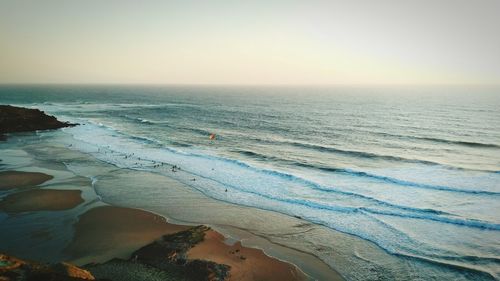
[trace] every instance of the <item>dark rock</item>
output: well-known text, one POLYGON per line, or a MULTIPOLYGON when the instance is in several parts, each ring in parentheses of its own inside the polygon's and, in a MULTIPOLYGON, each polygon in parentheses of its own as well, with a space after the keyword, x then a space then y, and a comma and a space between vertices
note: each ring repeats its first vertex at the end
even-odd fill
POLYGON ((203 241, 205 234, 210 228, 206 226, 197 226, 187 230, 163 236, 162 238, 134 252, 129 260, 115 259, 102 264, 94 264, 86 265, 85 268, 94 274, 99 278, 106 278, 114 280, 121 280, 126 281, 131 280, 168 280, 191 281, 222 281, 228 279, 230 266, 204 260, 191 260, 187 258, 187 252, 195 245, 203 241), (135 279, 131 279, 127 276, 135 276, 135 279), (123 273, 129 270, 128 275, 123 273))
POLYGON ((31 109, 6 105, 0 105, 0 140, 6 140, 4 134, 8 133, 23 132, 42 130, 47 130, 78 125, 59 121, 53 116, 48 115, 38 109, 31 109))
POLYGON ((193 260, 188 262, 185 266, 185 270, 188 277, 192 280, 220 281, 226 280, 229 274, 229 266, 221 264, 218 264, 214 262, 204 260, 200 260, 196 259, 198 260, 193 260))
POLYGON ((210 230, 209 227, 201 225, 187 230, 163 236, 160 240, 154 242, 144 247, 133 253, 132 257, 137 261, 162 269, 163 268, 168 269, 173 265, 182 266, 189 280, 201 280, 220 281, 225 280, 229 272, 229 266, 215 263, 210 261, 200 260, 187 260, 187 254, 188 250, 197 244, 203 241, 206 231, 210 230))
POLYGON ((187 230, 163 236, 161 239, 141 248, 133 253, 132 257, 136 257, 136 259, 145 261, 152 260, 157 260, 166 256, 171 261, 185 260, 187 251, 195 245, 203 241, 206 231, 210 229, 208 226, 197 226, 187 230))
POLYGON ((118 259, 113 259, 101 264, 97 264, 87 265, 86 267, 94 276, 100 280, 106 280, 104 279, 116 281, 192 281, 186 277, 184 273, 174 266, 173 265, 171 270, 160 269, 141 263, 128 260, 118 259))

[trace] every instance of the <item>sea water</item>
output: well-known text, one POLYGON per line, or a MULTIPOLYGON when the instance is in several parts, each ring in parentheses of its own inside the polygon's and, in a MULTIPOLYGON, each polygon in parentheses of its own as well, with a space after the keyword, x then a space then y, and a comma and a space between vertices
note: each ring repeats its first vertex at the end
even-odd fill
MULTIPOLYGON (((280 213, 366 240, 395 258, 418 267, 406 278, 413 279, 444 278, 483 279, 500 278, 500 89, 493 87, 341 87, 129 86, 2 86, 0 90, 0 103, 39 108, 61 119, 81 124, 62 131, 65 137, 55 138, 70 148, 121 168, 155 173, 172 178, 207 197, 222 202, 280 213), (216 136, 215 141, 208 138, 213 132, 216 136), (172 172, 172 164, 181 168, 172 172)), ((348 274, 357 267, 336 269, 348 279, 374 279, 375 276, 348 274)), ((150 198, 148 187, 144 186, 134 199, 150 198)), ((156 198, 161 198, 162 190, 154 189, 156 198)), ((334 268, 334 261, 323 259, 334 268)), ((329 241, 315 241, 315 246, 329 241)), ((104 197, 113 195, 108 190, 104 197)), ((311 248, 311 253, 322 257, 311 248)), ((403 271, 397 277, 405 278, 403 271)))

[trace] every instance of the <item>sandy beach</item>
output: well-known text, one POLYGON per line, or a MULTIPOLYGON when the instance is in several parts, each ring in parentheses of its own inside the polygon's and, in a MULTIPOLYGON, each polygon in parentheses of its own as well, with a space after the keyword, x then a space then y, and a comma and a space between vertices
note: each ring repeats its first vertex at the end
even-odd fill
MULTIPOLYGON (((0 214, 14 228, 22 227, 28 230, 15 237, 15 243, 34 243, 38 246, 48 243, 60 249, 60 254, 67 258, 54 263, 32 261, 29 247, 22 254, 22 259, 18 259, 8 253, 0 253, 0 280, 135 280, 245 280, 306 280, 306 275, 293 265, 266 255, 262 250, 242 246, 240 241, 228 244, 222 234, 204 225, 192 226, 168 223, 165 217, 143 210, 105 204, 92 188, 92 195, 85 191, 89 183, 93 188, 94 180, 84 182, 67 171, 57 170, 54 175, 40 172, 30 172, 14 170, 0 171, 0 191, 6 192, 0 198, 0 214), (56 177, 55 182, 44 187, 40 185, 56 177), (62 224, 58 226, 52 224, 61 220, 62 224), (23 222, 25 215, 29 220, 23 222), (59 178, 60 173, 67 175, 59 178), (48 223, 53 226, 42 226, 48 223), (29 228, 34 224, 35 228, 29 228)), ((36 110, 11 107, 4 107, 8 110, 19 111, 21 115, 31 113, 37 115, 36 120, 46 124, 38 124, 40 129, 50 129, 72 125, 68 123, 62 123, 53 117, 36 110)), ((21 122, 26 128, 20 128, 15 120, 4 120, 11 128, 4 132, 28 131, 33 130, 31 122, 21 122)), ((15 249, 8 242, 5 248, 15 249)), ((63 162, 56 161, 59 165, 63 162)))
MULTIPOLYGON (((91 209, 80 217, 75 227, 75 236, 66 250, 70 255, 75 257, 74 263, 81 264, 103 262, 117 257, 128 258, 133 251, 156 240, 165 235, 172 234, 191 229, 192 227, 168 223, 163 217, 143 210, 111 206, 105 206, 91 209)), ((224 236, 213 230, 206 230, 203 241, 194 245, 187 254, 188 260, 206 260, 230 266, 229 280, 305 280, 305 275, 292 265, 265 255, 262 250, 242 247, 240 241, 231 246, 224 243, 224 236)))
POLYGON ((239 280, 243 281, 260 280, 305 280, 306 276, 294 266, 290 264, 277 260, 266 255, 262 250, 245 247, 243 247, 239 241, 231 245, 226 244, 224 235, 209 229, 206 233, 203 241, 188 251, 188 257, 192 259, 207 259, 221 264, 225 264, 231 266, 231 271, 230 280, 239 280))
POLYGON ((163 217, 145 211, 134 209, 110 206, 105 206, 92 209, 82 215, 74 226, 75 234, 73 239, 65 250, 75 263, 82 264, 93 262, 103 262, 115 257, 128 258, 133 251, 157 239, 163 235, 173 233, 187 229, 187 226, 176 225, 167 223, 163 217))
MULTIPOLYGON (((196 280, 202 276, 208 280, 306 280, 306 276, 295 266, 266 255, 262 250, 242 246, 240 241, 228 245, 223 235, 207 227, 196 227, 169 223, 164 217, 143 210, 107 205, 92 208, 80 215, 74 225, 74 235, 64 250, 71 263, 95 272, 98 278, 107 278, 113 280, 123 280, 123 273, 132 276, 136 275, 149 276, 154 272, 160 276, 177 276, 175 280, 196 280), (194 242, 188 239, 183 250, 174 250, 176 258, 169 267, 152 268, 149 264, 153 260, 161 260, 164 255, 172 255, 171 249, 165 249, 163 254, 143 264, 137 264, 135 259, 144 252, 144 247, 151 247, 159 239, 169 239, 169 235, 185 237, 183 233, 196 233, 201 239, 194 242), (218 268, 219 264, 227 273, 214 273, 212 268, 218 268), (223 276, 223 279, 214 279, 214 276, 223 276)), ((3 189, 12 189, 17 188, 16 192, 7 195, 0 202, 0 210, 9 214, 29 212, 69 210, 83 203, 82 190, 65 190, 36 188, 28 190, 22 188, 35 186, 53 178, 48 174, 11 171, 0 172, 3 189)), ((152 254, 146 249, 146 254, 152 254)))

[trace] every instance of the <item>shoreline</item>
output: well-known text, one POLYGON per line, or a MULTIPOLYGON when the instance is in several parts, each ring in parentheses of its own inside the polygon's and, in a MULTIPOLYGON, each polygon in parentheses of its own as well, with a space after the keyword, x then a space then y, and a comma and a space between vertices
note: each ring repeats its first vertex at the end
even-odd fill
MULTIPOLYGON (((69 185, 67 190, 59 186, 60 183, 52 183, 58 180, 58 176, 49 172, 27 171, 17 171, 18 168, 31 170, 32 163, 9 168, 9 162, 2 159, 2 166, 0 170, 0 196, 0 220, 3 212, 10 219, 16 221, 20 215, 36 216, 51 213, 72 213, 65 221, 73 221, 71 228, 73 233, 64 234, 66 240, 71 239, 61 252, 62 256, 68 253, 78 253, 78 246, 88 251, 75 259, 70 258, 75 264, 85 264, 96 258, 101 262, 106 262, 118 258, 125 258, 138 248, 154 241, 163 235, 173 234, 167 228, 186 231, 190 223, 183 224, 179 222, 175 224, 168 223, 169 216, 161 215, 144 208, 123 207, 119 204, 107 203, 108 207, 135 214, 141 214, 156 218, 162 218, 163 224, 169 226, 154 234, 142 233, 142 239, 118 239, 121 243, 109 253, 98 253, 104 249, 94 246, 98 243, 96 237, 115 236, 123 235, 121 227, 115 224, 116 229, 110 228, 110 222, 120 220, 116 216, 103 225, 95 227, 88 227, 92 230, 86 235, 95 237, 84 243, 78 239, 80 231, 79 224, 95 210, 102 210, 107 207, 95 203, 100 201, 104 202, 96 192, 98 199, 90 200, 82 189, 69 185), (109 229, 109 233, 98 233, 104 229, 109 229), (57 188, 51 190, 52 185, 57 188)), ((255 274, 260 279, 268 279, 272 276, 265 275, 276 270, 261 270, 266 263, 280 268, 281 272, 273 272, 285 280, 304 280, 313 278, 307 275, 294 263, 277 258, 255 245, 244 246, 241 239, 234 241, 230 246, 225 242, 235 239, 219 230, 208 228, 203 234, 211 238, 212 243, 208 243, 212 258, 229 264, 238 269, 239 274, 236 280, 242 280, 242 276, 246 276, 244 280, 254 280, 247 276, 255 274), (239 256, 235 258, 225 252, 236 245, 238 249, 229 254, 234 255, 236 251, 249 253, 249 257, 239 256), (258 260, 267 260, 265 264, 259 264, 258 260), (258 264, 253 266, 248 263, 258 264), (246 261, 246 265, 240 264, 246 261)), ((52 130, 58 128, 79 125, 66 122, 62 122, 40 110, 19 107, 3 106, 4 115, 15 109, 15 114, 11 114, 8 119, 2 121, 8 125, 2 133, 14 133, 9 135, 15 139, 18 131, 28 132, 34 130, 52 130), (15 120, 19 121, 17 127, 13 126, 15 120), (24 115, 31 117, 25 120, 24 115), (38 125, 30 124, 31 120, 38 125)), ((53 238, 49 230, 44 228, 31 230, 18 240, 26 239, 26 234, 29 234, 29 239, 41 239, 49 241, 53 238)), ((194 245, 196 259, 206 259, 206 254, 194 245)), ((68 168, 64 162, 56 161, 55 165, 65 164, 67 171, 77 175, 68 168)), ((341 280, 340 276, 335 271, 334 280, 341 280)), ((99 218, 95 217, 89 221, 94 223, 98 222, 99 218)), ((24 254, 25 258, 32 259, 32 256, 24 254)), ((2 141, 7 142, 11 141, 3 137, 2 141)), ((334 272, 330 267, 326 266, 328 270, 334 272)), ((287 250, 293 251, 291 247, 287 250)), ((205 245, 203 241, 199 243, 205 245)), ((276 246, 286 248, 285 246, 276 246)))
MULTIPOLYGON (((128 208, 136 209, 157 215, 174 224, 189 226, 205 225, 213 229, 229 239, 241 242, 246 247, 265 251, 265 255, 279 261, 295 266, 307 276, 309 280, 327 280, 331 281, 346 280, 341 274, 318 256, 310 252, 286 244, 273 241, 265 235, 254 233, 251 229, 237 226, 239 224, 228 224, 212 223, 202 220, 188 220, 178 217, 167 211, 160 212, 151 206, 147 207, 126 204, 128 208)), ((219 204, 224 203, 239 209, 244 209, 252 213, 260 212, 267 215, 274 214, 280 216, 284 216, 289 219, 295 221, 299 221, 299 225, 312 225, 309 222, 277 212, 268 211, 224 202, 220 200, 209 198, 219 204)), ((168 182, 178 182, 177 180, 159 173, 151 171, 139 171, 128 168, 122 168, 113 164, 97 159, 100 162, 114 167, 113 171, 125 171, 133 173, 143 173, 152 176, 157 176, 168 182)), ((98 193, 99 200, 107 205, 116 206, 122 206, 122 204, 113 202, 113 200, 103 200, 102 197, 108 196, 98 193)), ((93 182, 102 183, 102 179, 91 178, 93 182)), ((189 212, 193 211, 192 206, 188 206, 189 212)), ((180 188, 185 188, 188 186, 183 186, 180 188)), ((182 210, 181 213, 186 213, 182 210)), ((325 226, 318 226, 322 228, 325 226)))
MULTIPOLYGON (((217 245, 210 254, 205 250, 200 248, 206 243, 209 243, 211 239, 206 239, 212 235, 226 239, 223 235, 206 226, 187 226, 169 223, 164 217, 145 211, 131 208, 112 206, 103 206, 91 209, 88 213, 83 214, 76 226, 76 233, 75 238, 68 246, 70 253, 74 243, 84 245, 83 240, 90 240, 91 244, 95 244, 94 237, 88 238, 88 234, 79 234, 79 223, 87 219, 86 224, 91 223, 85 227, 95 226, 97 216, 101 222, 97 222, 97 225, 103 223, 109 228, 117 227, 116 223, 120 224, 119 228, 120 230, 114 233, 115 237, 109 237, 105 236, 103 243, 108 244, 110 240, 115 240, 112 242, 124 243, 120 248, 126 251, 120 253, 122 257, 131 256, 124 259, 127 260, 138 260, 137 253, 145 248, 152 247, 162 239, 162 237, 179 235, 184 232, 197 232, 197 230, 202 229, 200 233, 206 237, 195 244, 186 251, 184 258, 188 263, 195 260, 204 260, 230 266, 228 280, 270 280, 269 272, 284 276, 275 280, 307 280, 306 276, 295 265, 276 259, 265 254, 262 250, 239 246, 241 253, 248 251, 254 251, 253 255, 240 256, 236 257, 237 262, 219 262, 212 257, 226 257, 232 255, 226 251, 225 246, 230 247, 225 244, 217 245), (127 247, 128 238, 139 236, 143 238, 142 229, 138 234, 135 230, 139 227, 135 224, 142 224, 147 221, 152 219, 155 224, 160 227, 164 226, 168 229, 156 233, 161 233, 160 238, 154 239, 145 238, 145 240, 152 240, 148 243, 131 243, 136 245, 131 247, 127 247), (123 222, 118 218, 128 212, 129 218, 135 215, 146 216, 151 217, 140 222, 134 218, 130 223, 134 225, 130 228, 123 226, 123 222), (264 277, 264 279, 241 279, 241 274, 237 276, 233 276, 233 269, 237 264, 239 269, 243 268, 247 276, 259 275, 264 277), (254 263, 260 260, 266 260, 273 270, 269 271, 262 268, 253 266, 254 263), (190 251, 195 251, 199 254, 193 257, 190 251), (101 219, 109 214, 111 214, 110 219, 101 219), (135 232, 131 236, 129 231, 135 232)), ((116 257, 120 249, 110 249, 110 256, 116 257)), ((86 264, 90 261, 84 258, 74 263, 77 264, 86 264)), ((90 253, 94 253, 99 251, 101 247, 99 246, 94 249, 85 249, 90 253)), ((100 228, 95 228, 98 233, 90 233, 91 237, 96 234, 100 240, 102 236, 99 232, 100 228)), ((107 262, 98 262, 100 267, 107 264, 107 262)), ((161 255, 166 255, 164 250, 161 255)), ((177 251, 175 255, 181 255, 177 251)), ((155 237, 159 235, 154 235, 150 237, 155 237)))
MULTIPOLYGON (((222 200, 210 191, 222 191, 223 196, 238 197, 239 193, 230 188, 229 193, 214 184, 214 177, 197 177, 195 182, 190 164, 202 169, 217 168, 217 176, 233 170, 203 162, 184 162, 178 154, 166 153, 157 158, 155 147, 125 139, 126 148, 132 147, 134 152, 144 163, 134 166, 127 165, 131 160, 129 150, 118 147, 103 146, 101 142, 93 143, 93 131, 85 133, 80 130, 101 129, 62 114, 69 121, 77 121, 83 125, 73 128, 10 134, 8 142, 0 142, 1 156, 0 171, 15 170, 54 175, 45 183, 41 183, 41 189, 80 190, 84 202, 71 209, 63 208, 57 211, 20 212, 12 218, 1 212, 0 250, 29 258, 29 253, 34 253, 34 259, 53 262, 69 259, 62 256, 60 246, 68 244, 73 237, 73 226, 79 217, 90 209, 107 204, 142 210, 159 215, 171 222, 183 225, 207 225, 227 237, 227 241, 238 241, 250 248, 264 249, 267 255, 294 265, 317 280, 332 280, 331 276, 349 280, 368 280, 373 276, 396 280, 405 280, 414 278, 429 279, 437 273, 444 279, 467 280, 489 280, 498 276, 498 268, 494 268, 495 261, 488 261, 483 265, 478 262, 452 261, 439 257, 423 260, 416 256, 394 253, 368 238, 353 233, 340 231, 319 222, 312 217, 300 215, 292 216, 293 212, 281 212, 236 200, 222 200), (154 169, 147 165, 159 161, 168 165, 164 168, 154 169), (182 166, 182 172, 168 169, 174 163, 182 166), (23 246, 19 241, 28 241, 23 246)), ((354 214, 344 215, 348 223, 364 223, 354 214)), ((0 199, 6 198, 16 190, 0 190, 0 199)), ((484 233, 484 244, 494 240, 494 236, 489 233, 484 233)), ((318 217, 341 214, 334 211, 317 213, 318 217)), ((253 177, 239 177, 243 184, 253 183, 253 177)), ((287 188, 293 191, 292 187, 282 184, 276 189, 287 188)), ((23 186, 18 191, 30 191, 30 186, 23 186)), ((453 230, 458 228, 452 225, 443 225, 453 230)), ((460 227, 460 231, 476 233, 460 227)), ((393 243, 394 239, 390 236, 385 238, 393 243)), ((106 130, 103 139, 110 136, 106 130)), ((329 217, 324 220, 331 220, 336 217, 329 217)), ((374 235, 384 234, 374 231, 374 235)))
MULTIPOLYGON (((106 263, 119 261, 123 263, 130 262, 130 255, 142 247, 146 247, 166 235, 170 235, 196 228, 192 226, 169 222, 167 217, 146 210, 105 204, 107 205, 93 207, 77 217, 77 221, 72 227, 75 233, 69 245, 66 245, 64 252, 74 257, 70 262, 86 268, 90 265, 98 267, 101 275, 106 263), (113 240, 118 246, 109 248, 108 243, 113 240), (153 225, 152 233, 148 232, 149 223, 153 225), (131 227, 126 227, 127 222, 131 227)), ((222 280, 269 280, 272 275, 273 280, 310 280, 310 276, 305 275, 297 265, 275 258, 260 249, 241 245, 241 241, 232 241, 228 245, 230 238, 207 226, 203 233, 208 239, 195 244, 187 252, 187 261, 198 260, 206 260, 220 264, 229 264, 230 268, 227 278, 222 280)), ((34 213, 50 210, 56 212, 62 210, 71 209, 83 203, 83 199, 78 200, 75 196, 79 197, 82 191, 48 189, 38 186, 41 182, 34 186, 10 189, 11 192, 0 201, 1 210, 8 213, 21 213, 25 212, 34 213), (49 194, 48 200, 32 200, 40 192, 49 194), (67 205, 66 199, 73 203, 67 205), (25 199, 29 204, 23 203, 25 199)), ((342 280, 336 278, 332 280, 342 280)))

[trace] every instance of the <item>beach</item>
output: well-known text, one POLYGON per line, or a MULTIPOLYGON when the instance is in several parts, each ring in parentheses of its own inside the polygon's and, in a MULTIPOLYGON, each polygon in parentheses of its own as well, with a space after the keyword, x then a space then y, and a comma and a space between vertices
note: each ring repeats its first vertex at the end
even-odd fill
MULTIPOLYGON (((134 251, 153 242, 163 236, 187 230, 193 228, 189 226, 168 223, 164 217, 145 211, 137 209, 111 206, 100 206, 88 210, 80 216, 74 226, 74 235, 71 241, 63 250, 72 263, 81 265, 103 263, 118 258, 128 260, 134 251)), ((187 260, 206 260, 230 266, 228 278, 223 280, 306 280, 307 278, 296 266, 267 256, 262 250, 243 247, 239 241, 232 246, 224 243, 225 237, 217 232, 207 228, 204 239, 200 243, 193 246, 187 255, 187 260)), ((81 191, 73 190, 39 189, 38 185, 53 177, 45 174, 27 172, 22 174, 25 178, 16 177, 22 173, 9 171, 1 173, 3 177, 9 179, 8 187, 17 187, 30 188, 30 191, 20 191, 7 195, 0 203, 0 210, 10 214, 43 211, 54 211, 71 209, 84 202, 80 196, 81 191)), ((112 273, 110 277, 105 273, 101 273, 102 278, 114 278, 112 273)))
MULTIPOLYGON (((37 222, 22 225, 15 242, 26 244, 34 243, 39 244, 56 245, 56 251, 40 252, 40 248, 28 249, 21 251, 9 242, 0 244, 0 252, 11 256, 2 256, 8 268, 0 267, 0 276, 7 278, 21 268, 34 266, 33 272, 41 271, 46 277, 52 274, 61 274, 56 265, 32 265, 30 261, 55 263, 66 262, 63 266, 74 269, 68 270, 70 278, 92 278, 111 280, 151 280, 151 273, 177 280, 305 280, 311 279, 296 266, 268 255, 260 249, 242 246, 241 241, 229 241, 224 235, 208 227, 204 227, 171 223, 163 216, 140 209, 116 206, 95 201, 96 197, 88 195, 88 188, 92 183, 71 175, 67 171, 55 170, 55 176, 46 173, 48 169, 43 172, 6 170, 5 166, 20 164, 14 161, 10 164, 8 155, 2 158, 3 168, 0 172, 0 180, 3 193, 0 202, 0 212, 4 213, 2 220, 9 223, 2 225, 2 233, 11 232, 15 235, 18 230, 9 228, 9 224, 19 226, 18 215, 37 217, 37 222), (164 237, 190 231, 203 237, 197 242, 186 242, 186 249, 176 250, 180 258, 169 267, 154 267, 150 265, 151 260, 159 261, 170 252, 168 248, 146 263, 137 262, 138 255, 134 253, 164 237), (214 273, 206 269, 204 263, 210 266, 221 265, 224 269, 223 273, 214 273), (65 228, 44 226, 62 219, 65 228), (121 266, 122 270, 116 271, 117 266, 121 266), (19 260, 15 257, 27 260, 19 260)), ((12 159, 19 160, 17 152, 11 152, 12 159)), ((34 169, 30 164, 25 169, 34 169)), ((339 275, 335 280, 341 280, 339 275)))

